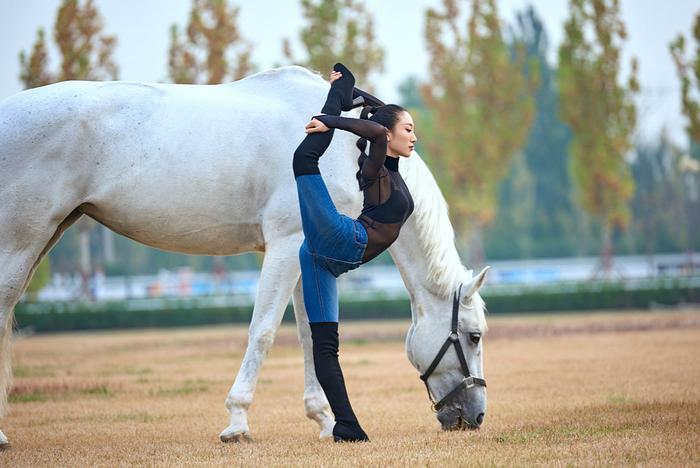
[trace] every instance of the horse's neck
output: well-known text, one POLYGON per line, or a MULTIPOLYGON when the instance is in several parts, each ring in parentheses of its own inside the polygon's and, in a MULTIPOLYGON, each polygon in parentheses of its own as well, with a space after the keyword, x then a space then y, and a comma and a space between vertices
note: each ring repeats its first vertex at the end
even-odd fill
MULTIPOLYGON (((390 253, 399 271, 405 285, 413 302, 413 298, 423 291, 427 291, 428 285, 427 281, 428 263, 425 253, 421 247, 416 221, 414 217, 410 217, 404 225, 398 238, 390 248, 390 253)), ((412 307, 412 320, 414 324, 417 319, 416 312, 412 307)))

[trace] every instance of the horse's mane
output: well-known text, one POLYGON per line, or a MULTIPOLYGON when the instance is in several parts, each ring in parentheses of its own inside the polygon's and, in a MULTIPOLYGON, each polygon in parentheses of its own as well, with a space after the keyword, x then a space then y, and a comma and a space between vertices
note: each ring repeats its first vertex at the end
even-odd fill
MULTIPOLYGON (((458 288, 460 283, 469 284, 472 278, 472 271, 465 268, 455 247, 454 231, 448 216, 448 206, 432 174, 422 159, 415 152, 411 158, 400 165, 401 173, 409 189, 415 205, 413 213, 422 250, 425 254, 428 263, 427 286, 430 291, 442 298, 451 298, 453 293, 458 288)), ((478 292, 471 298, 480 328, 486 331, 485 304, 478 292)))

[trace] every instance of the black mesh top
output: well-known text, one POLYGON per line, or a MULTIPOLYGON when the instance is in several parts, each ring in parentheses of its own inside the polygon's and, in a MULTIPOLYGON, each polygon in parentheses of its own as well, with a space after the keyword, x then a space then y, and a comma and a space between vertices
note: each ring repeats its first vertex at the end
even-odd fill
POLYGON ((366 263, 390 246, 398 237, 401 227, 413 211, 414 205, 411 195, 398 170, 398 157, 386 156, 387 146, 386 129, 383 125, 370 120, 327 115, 313 116, 330 128, 337 128, 348 131, 365 138, 371 143, 368 157, 360 159, 361 177, 360 182, 364 195, 363 211, 357 219, 365 226, 368 234, 368 244, 361 262, 366 263))

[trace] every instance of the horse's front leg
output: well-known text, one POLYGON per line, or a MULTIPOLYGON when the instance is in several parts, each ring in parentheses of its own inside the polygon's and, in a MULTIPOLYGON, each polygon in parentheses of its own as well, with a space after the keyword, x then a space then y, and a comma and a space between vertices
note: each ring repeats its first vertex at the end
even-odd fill
POLYGON ((322 388, 319 383, 316 376, 313 357, 313 345, 309 323, 303 299, 302 282, 301 277, 295 286, 292 298, 297 326, 298 337, 303 351, 305 384, 304 394, 303 398, 306 416, 320 424, 320 439, 330 438, 335 424, 334 417, 327 399, 322 388))
POLYGON ((293 289, 300 275, 298 252, 301 240, 298 236, 290 236, 289 238, 277 240, 273 244, 268 244, 261 271, 254 308, 249 329, 247 348, 234 383, 228 394, 225 404, 230 413, 230 425, 219 435, 222 442, 237 442, 251 440, 247 417, 248 409, 252 401, 262 363, 273 342, 293 289))

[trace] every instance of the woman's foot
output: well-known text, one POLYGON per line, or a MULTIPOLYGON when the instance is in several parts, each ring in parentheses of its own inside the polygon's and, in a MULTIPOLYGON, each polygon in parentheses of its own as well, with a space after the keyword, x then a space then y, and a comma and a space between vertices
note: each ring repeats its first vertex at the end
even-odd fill
POLYGON ((355 82, 354 75, 341 63, 336 63, 332 69, 339 72, 343 75, 331 83, 331 88, 326 102, 321 111, 323 113, 333 115, 340 115, 340 110, 349 112, 353 107, 353 90, 355 82))
POLYGON ((366 433, 362 429, 359 425, 352 427, 337 421, 333 429, 334 442, 351 442, 370 441, 366 433))

